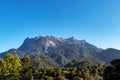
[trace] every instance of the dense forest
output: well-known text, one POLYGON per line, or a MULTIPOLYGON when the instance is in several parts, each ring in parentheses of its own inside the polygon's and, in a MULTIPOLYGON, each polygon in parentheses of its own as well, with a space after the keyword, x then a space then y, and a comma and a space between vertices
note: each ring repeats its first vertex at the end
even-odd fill
POLYGON ((118 80, 120 77, 120 59, 118 59, 111 61, 111 66, 102 64, 96 64, 90 63, 86 61, 80 62, 81 63, 77 62, 74 61, 70 63, 65 66, 55 67, 41 66, 37 66, 37 67, 32 65, 31 62, 30 57, 28 56, 23 57, 25 58, 20 59, 12 54, 8 53, 4 58, 0 58, 0 80, 118 80))

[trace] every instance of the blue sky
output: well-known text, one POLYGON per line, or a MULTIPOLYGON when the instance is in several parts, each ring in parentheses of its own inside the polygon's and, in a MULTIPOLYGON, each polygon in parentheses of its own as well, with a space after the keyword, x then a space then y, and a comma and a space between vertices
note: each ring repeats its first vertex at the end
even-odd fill
POLYGON ((120 49, 120 36, 119 38, 120 32, 120 0, 0 0, 0 52, 6 51, 11 48, 18 48, 23 42, 26 37, 33 37, 41 35, 47 36, 45 35, 52 35, 58 37, 63 37, 67 38, 73 36, 78 39, 84 39, 90 43, 102 48, 107 48, 111 47, 115 48, 120 49))

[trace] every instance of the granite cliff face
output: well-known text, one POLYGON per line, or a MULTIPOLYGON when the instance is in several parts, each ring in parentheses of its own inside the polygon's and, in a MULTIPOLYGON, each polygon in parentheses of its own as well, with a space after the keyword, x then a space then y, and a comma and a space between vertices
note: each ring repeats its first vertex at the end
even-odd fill
POLYGON ((37 36, 39 37, 31 38, 26 38, 23 43, 18 49, 18 50, 23 51, 27 54, 30 55, 38 54, 49 53, 49 51, 50 51, 57 48, 61 46, 72 44, 74 45, 78 45, 82 47, 84 47, 90 50, 95 52, 99 52, 101 50, 99 49, 93 45, 88 43, 84 40, 78 40, 73 38, 75 37, 66 38, 68 39, 62 38, 58 38, 51 36, 37 36))

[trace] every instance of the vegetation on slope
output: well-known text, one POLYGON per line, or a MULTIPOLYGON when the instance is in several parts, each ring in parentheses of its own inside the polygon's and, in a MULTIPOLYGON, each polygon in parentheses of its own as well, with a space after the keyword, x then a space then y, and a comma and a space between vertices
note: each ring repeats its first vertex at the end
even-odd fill
POLYGON ((29 56, 25 56, 24 58, 20 59, 9 53, 4 58, 0 58, 0 80, 118 80, 120 77, 120 68, 119 70, 120 64, 120 59, 118 59, 111 61, 111 65, 113 66, 109 66, 101 64, 95 64, 87 62, 77 62, 73 61, 72 63, 72 67, 71 65, 66 67, 51 67, 47 66, 41 67, 43 66, 36 67, 31 64, 31 60, 29 56))

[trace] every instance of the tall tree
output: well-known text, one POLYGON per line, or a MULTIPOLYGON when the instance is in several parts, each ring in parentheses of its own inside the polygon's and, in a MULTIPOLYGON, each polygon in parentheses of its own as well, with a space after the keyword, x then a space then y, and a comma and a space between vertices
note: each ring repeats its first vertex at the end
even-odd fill
POLYGON ((31 63, 30 58, 29 56, 25 56, 22 60, 21 58, 22 68, 21 72, 20 70, 21 77, 22 75, 21 80, 33 80, 33 72, 32 74, 33 70, 31 63))
MULTIPOLYGON (((21 63, 20 63, 20 59, 18 57, 15 57, 13 54, 9 53, 4 58, 0 58, 0 77, 1 79, 6 79, 9 78, 8 80, 10 79, 10 76, 17 76, 18 77, 19 76, 19 71, 21 70, 21 63)), ((13 77, 12 78, 13 78, 13 77)), ((15 78, 15 77, 14 78, 15 78)))

